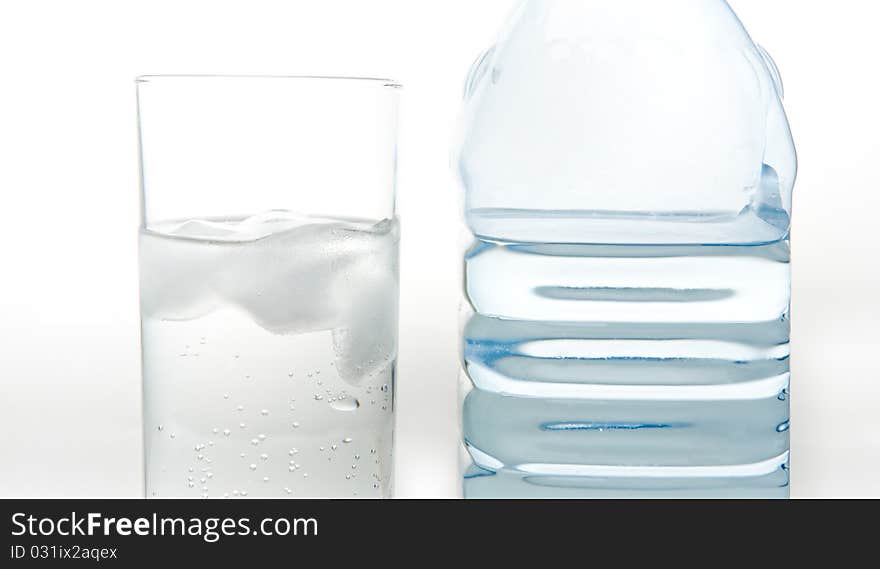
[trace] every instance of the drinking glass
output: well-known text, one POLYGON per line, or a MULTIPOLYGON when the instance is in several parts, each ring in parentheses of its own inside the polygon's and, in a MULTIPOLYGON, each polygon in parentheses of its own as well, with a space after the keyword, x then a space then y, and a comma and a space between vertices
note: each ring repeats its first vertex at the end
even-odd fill
POLYGON ((137 79, 142 181, 140 257, 146 496, 151 497, 215 498, 252 497, 390 497, 395 372, 397 345, 399 223, 395 215, 396 132, 399 84, 383 79, 300 77, 146 76, 137 79))

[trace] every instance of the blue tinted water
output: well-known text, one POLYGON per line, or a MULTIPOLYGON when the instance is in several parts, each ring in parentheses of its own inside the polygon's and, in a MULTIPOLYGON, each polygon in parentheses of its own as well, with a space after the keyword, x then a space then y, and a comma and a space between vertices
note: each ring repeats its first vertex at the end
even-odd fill
POLYGON ((466 294, 470 304, 463 333, 464 375, 463 430, 467 461, 464 473, 464 493, 467 498, 765 497, 786 498, 789 493, 789 341, 790 253, 788 240, 744 246, 588 245, 549 245, 477 239, 466 256, 466 294))

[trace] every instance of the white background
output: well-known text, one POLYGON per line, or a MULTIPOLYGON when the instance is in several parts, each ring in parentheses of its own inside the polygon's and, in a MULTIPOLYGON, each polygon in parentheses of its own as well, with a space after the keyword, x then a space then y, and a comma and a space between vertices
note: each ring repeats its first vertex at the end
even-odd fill
MULTIPOLYGON (((459 197, 447 163, 465 72, 478 53, 488 46, 510 9, 510 0, 250 0, 48 1, 0 0, 0 369, 0 496, 132 496, 141 494, 140 398, 136 256, 138 181, 133 77, 149 73, 328 74, 393 77, 405 85, 401 132, 399 210, 404 222, 401 347, 398 402, 397 493, 403 497, 443 497, 456 495, 457 318, 459 299, 459 197)), ((794 226, 793 489, 794 496, 880 496, 880 331, 880 272, 876 253, 880 200, 878 149, 880 81, 876 68, 880 6, 870 1, 734 0, 730 1, 754 37, 774 55, 786 83, 786 104, 801 159, 794 226)))

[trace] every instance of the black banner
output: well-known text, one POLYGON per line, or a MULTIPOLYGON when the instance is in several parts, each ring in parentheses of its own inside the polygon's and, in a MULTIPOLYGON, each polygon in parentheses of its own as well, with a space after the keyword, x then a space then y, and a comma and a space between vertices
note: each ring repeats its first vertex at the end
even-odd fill
POLYGON ((832 532, 845 528, 851 543, 870 543, 874 525, 855 522, 877 512, 877 502, 752 502, 464 501, 282 501, 0 500, 0 510, 4 519, 0 567, 58 564, 134 566, 146 563, 212 562, 251 563, 260 558, 286 560, 325 559, 331 568, 346 562, 380 563, 392 554, 417 551, 423 561, 440 558, 469 559, 477 552, 497 560, 526 552, 554 554, 584 550, 584 554, 613 547, 621 561, 640 553, 668 554, 671 547, 687 549, 715 544, 725 555, 767 547, 785 553, 789 537, 809 546, 812 535, 824 542, 832 532))

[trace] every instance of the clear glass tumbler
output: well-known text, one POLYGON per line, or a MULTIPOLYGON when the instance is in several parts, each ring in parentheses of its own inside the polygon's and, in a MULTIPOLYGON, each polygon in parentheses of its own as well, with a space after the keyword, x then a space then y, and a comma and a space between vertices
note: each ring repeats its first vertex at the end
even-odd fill
POLYGON ((395 368, 397 344, 399 222, 395 216, 396 129, 399 85, 382 79, 294 77, 147 76, 137 79, 142 171, 141 297, 146 495, 150 497, 390 497, 395 368))

